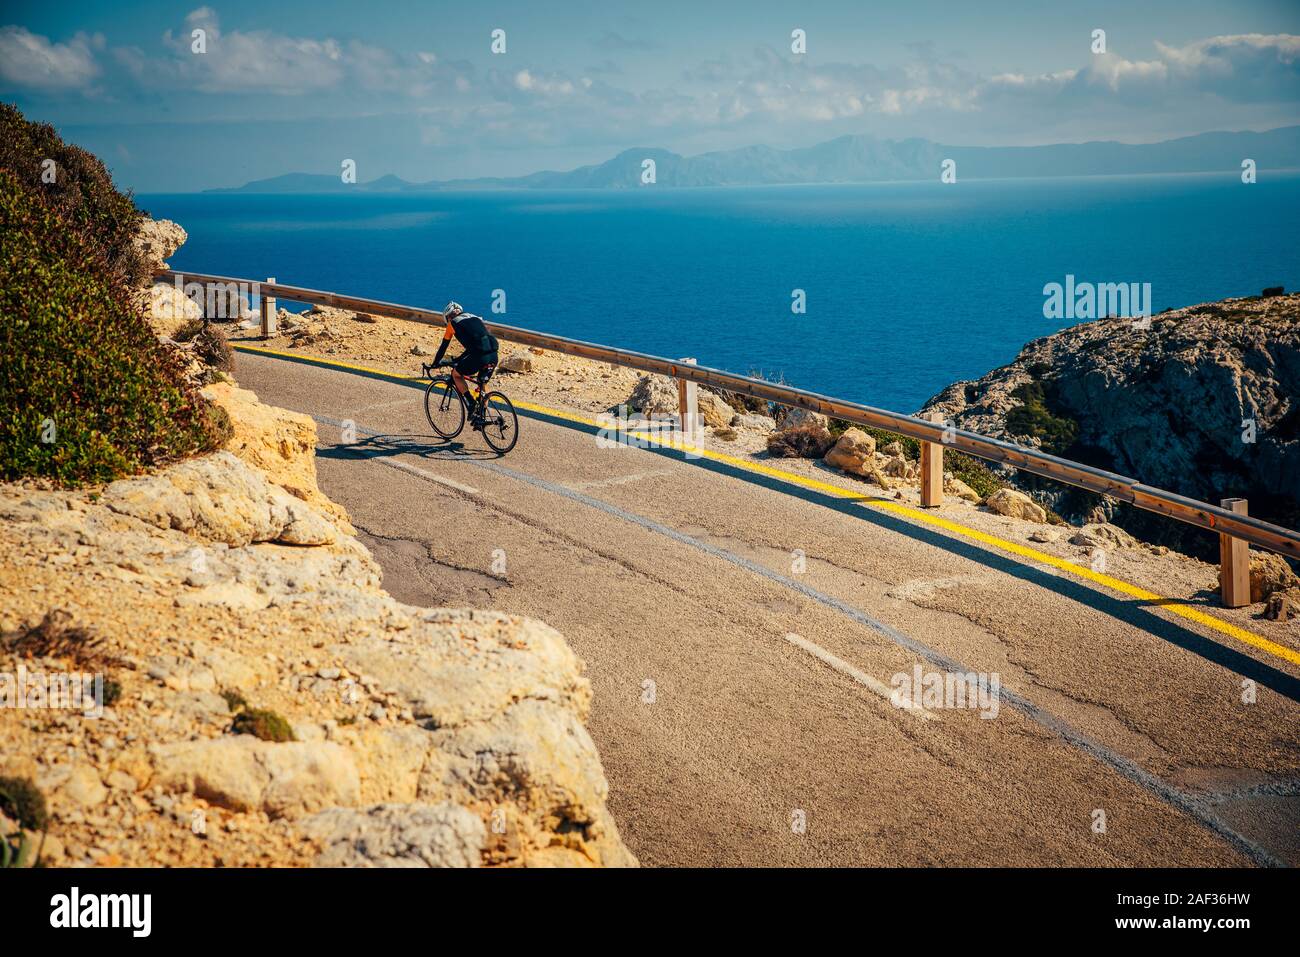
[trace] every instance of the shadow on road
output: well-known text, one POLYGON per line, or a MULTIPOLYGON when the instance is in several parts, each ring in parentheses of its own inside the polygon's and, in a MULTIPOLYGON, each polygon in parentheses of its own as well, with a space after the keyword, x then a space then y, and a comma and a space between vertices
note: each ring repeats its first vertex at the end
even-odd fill
POLYGON ((402 455, 414 455, 434 461, 494 460, 501 458, 500 454, 487 447, 478 448, 468 447, 458 439, 449 440, 433 435, 390 434, 363 437, 352 443, 318 447, 317 453, 319 457, 331 459, 364 458, 381 458, 402 455))

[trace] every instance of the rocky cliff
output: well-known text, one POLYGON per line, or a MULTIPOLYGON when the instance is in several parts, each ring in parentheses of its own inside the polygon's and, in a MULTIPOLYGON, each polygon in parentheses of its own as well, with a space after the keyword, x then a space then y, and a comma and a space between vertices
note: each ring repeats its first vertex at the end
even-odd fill
MULTIPOLYGON (((1085 323, 1029 343, 1012 363, 973 381, 957 382, 927 402, 923 411, 940 411, 964 428, 1030 445, 1140 479, 1146 483, 1213 503, 1231 495, 1249 498, 1251 513, 1293 527, 1300 517, 1300 294, 1224 300, 1170 311, 1151 317, 1149 329, 1119 317, 1085 323)), ((1027 477, 1016 478, 1042 501, 1066 517, 1110 518, 1148 539, 1204 552, 1214 547, 1212 537, 1110 502, 1027 477)))

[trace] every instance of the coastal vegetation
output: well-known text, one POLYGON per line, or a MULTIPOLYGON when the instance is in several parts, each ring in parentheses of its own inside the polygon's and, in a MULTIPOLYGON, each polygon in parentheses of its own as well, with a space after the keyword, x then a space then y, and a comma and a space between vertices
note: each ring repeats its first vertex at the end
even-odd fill
POLYGON ((141 216, 129 197, 116 190, 103 164, 89 152, 64 143, 49 125, 30 123, 12 106, 0 104, 0 343, 7 374, 0 378, 0 478, 40 477, 65 486, 106 481, 221 446, 225 437, 221 422, 185 376, 184 360, 151 332, 137 295, 150 270, 133 242, 141 216))

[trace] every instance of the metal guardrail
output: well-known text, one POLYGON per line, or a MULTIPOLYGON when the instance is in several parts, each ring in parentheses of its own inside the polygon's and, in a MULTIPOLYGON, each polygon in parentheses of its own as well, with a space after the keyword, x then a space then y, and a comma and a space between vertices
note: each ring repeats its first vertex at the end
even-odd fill
MULTIPOLYGON (((1227 508, 1213 505, 1147 485, 1128 477, 1061 458, 1042 451, 912 416, 851 402, 718 369, 506 325, 484 319, 492 334, 505 340, 649 372, 749 396, 904 435, 925 443, 921 448, 948 448, 1110 497, 1167 517, 1294 558, 1300 558, 1300 533, 1227 508)), ((159 273, 158 278, 169 282, 249 285, 264 298, 276 297, 437 325, 445 323, 442 312, 278 283, 170 270, 159 273)), ((1231 571, 1238 588, 1247 571, 1237 558, 1231 571)), ((1226 538, 1222 539, 1226 595, 1230 551, 1226 538)), ((274 330, 274 318, 263 316, 264 333, 274 330)))

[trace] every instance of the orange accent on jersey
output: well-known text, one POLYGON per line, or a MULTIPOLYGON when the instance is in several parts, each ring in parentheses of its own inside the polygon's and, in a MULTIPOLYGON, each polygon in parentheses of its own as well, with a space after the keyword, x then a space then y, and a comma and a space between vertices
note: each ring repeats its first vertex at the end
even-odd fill
POLYGON ((449 322, 448 322, 445 327, 443 338, 444 341, 448 341, 452 339, 454 335, 453 325, 449 322))

